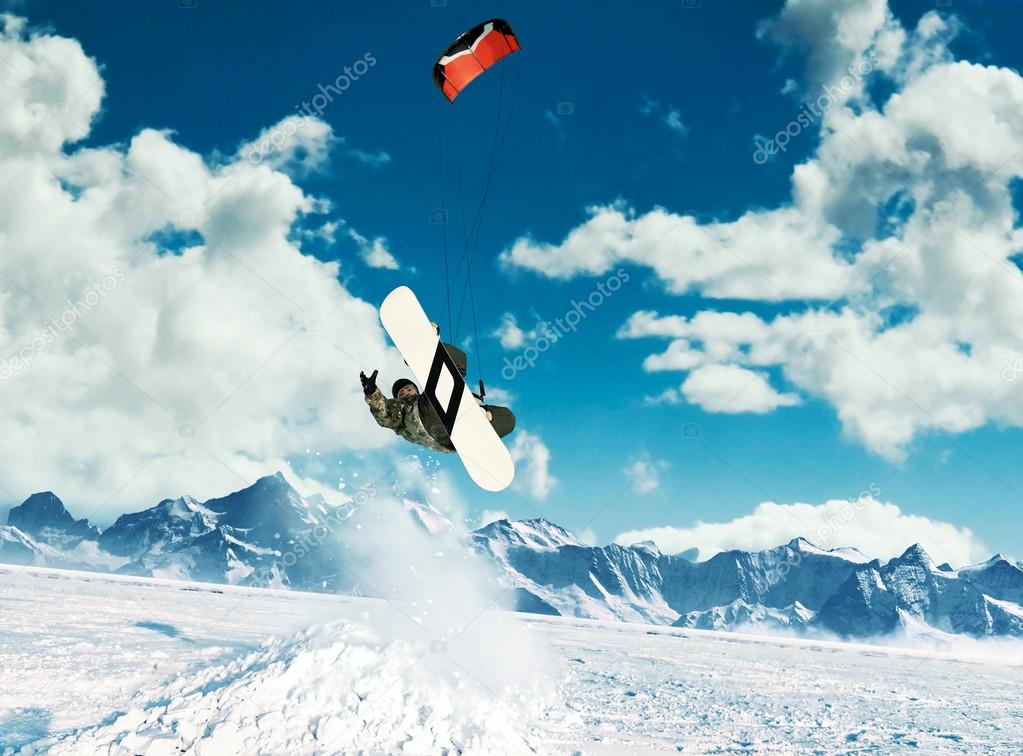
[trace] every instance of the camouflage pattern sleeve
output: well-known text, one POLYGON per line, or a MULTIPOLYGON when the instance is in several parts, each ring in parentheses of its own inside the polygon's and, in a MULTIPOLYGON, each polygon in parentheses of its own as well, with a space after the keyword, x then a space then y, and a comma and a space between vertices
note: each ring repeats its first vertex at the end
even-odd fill
POLYGON ((383 427, 396 430, 402 425, 401 409, 397 401, 386 399, 378 387, 373 393, 364 397, 376 422, 383 427))

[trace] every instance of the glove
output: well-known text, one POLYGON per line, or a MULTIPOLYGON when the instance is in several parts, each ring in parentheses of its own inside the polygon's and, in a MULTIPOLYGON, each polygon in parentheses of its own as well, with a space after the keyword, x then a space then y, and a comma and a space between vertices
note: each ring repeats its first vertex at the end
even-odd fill
POLYGON ((364 372, 360 372, 360 378, 365 395, 368 396, 372 395, 377 389, 376 382, 376 378, 379 371, 375 370, 368 378, 364 372))

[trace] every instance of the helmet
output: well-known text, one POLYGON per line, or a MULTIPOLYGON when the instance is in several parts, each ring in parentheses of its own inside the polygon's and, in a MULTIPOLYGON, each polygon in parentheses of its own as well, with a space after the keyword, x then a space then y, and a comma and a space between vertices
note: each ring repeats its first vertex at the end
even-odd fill
POLYGON ((415 386, 414 382, 406 378, 402 378, 395 381, 392 387, 392 397, 396 398, 400 390, 405 386, 410 385, 415 386))

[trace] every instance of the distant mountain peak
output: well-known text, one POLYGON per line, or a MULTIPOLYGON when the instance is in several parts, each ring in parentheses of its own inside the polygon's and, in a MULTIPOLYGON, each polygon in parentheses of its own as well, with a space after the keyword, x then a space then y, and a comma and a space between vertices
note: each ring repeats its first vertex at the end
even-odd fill
POLYGON ((45 516, 54 523, 62 521, 73 522, 73 519, 61 500, 51 491, 44 491, 31 494, 22 504, 12 509, 8 516, 10 525, 10 519, 16 512, 23 513, 31 512, 38 516, 45 516))
POLYGON ((258 478, 251 487, 259 487, 263 488, 267 487, 284 488, 293 490, 293 488, 281 471, 276 471, 275 473, 258 478))
POLYGON ((658 558, 662 556, 662 552, 655 542, 651 540, 645 540, 630 545, 629 548, 646 553, 653 557, 658 558))
POLYGON ((866 563, 870 560, 858 550, 851 547, 829 548, 824 548, 816 545, 804 537, 800 536, 792 539, 787 545, 790 548, 804 554, 814 554, 839 558, 856 563, 866 563))
POLYGON ((932 569, 936 569, 936 566, 930 556, 921 544, 917 543, 908 548, 901 556, 896 559, 901 562, 906 562, 917 563, 932 569))
POLYGON ((563 546, 585 546, 567 530, 543 518, 532 519, 511 521, 507 519, 497 520, 475 531, 483 537, 500 540, 510 544, 547 549, 554 549, 563 546))
POLYGON ((11 509, 8 514, 7 523, 37 540, 56 546, 71 547, 83 539, 96 539, 100 533, 84 519, 76 521, 68 511, 61 500, 50 490, 31 494, 21 505, 11 509))
POLYGON ((567 541, 574 543, 579 543, 577 539, 566 529, 544 518, 532 518, 521 522, 536 530, 550 534, 554 534, 567 541))
POLYGON ((25 503, 38 499, 55 499, 59 502, 59 498, 50 490, 33 493, 27 498, 25 503))

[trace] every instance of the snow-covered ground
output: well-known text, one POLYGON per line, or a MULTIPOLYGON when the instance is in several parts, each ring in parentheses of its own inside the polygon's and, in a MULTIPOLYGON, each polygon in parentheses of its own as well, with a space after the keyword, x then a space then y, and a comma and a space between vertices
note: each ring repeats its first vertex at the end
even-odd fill
POLYGON ((0 565, 0 742, 4 753, 248 753, 465 752, 469 753, 828 752, 1018 753, 1023 739, 1023 654, 1015 644, 905 649, 480 611, 441 641, 425 619, 429 607, 376 600, 0 565))

